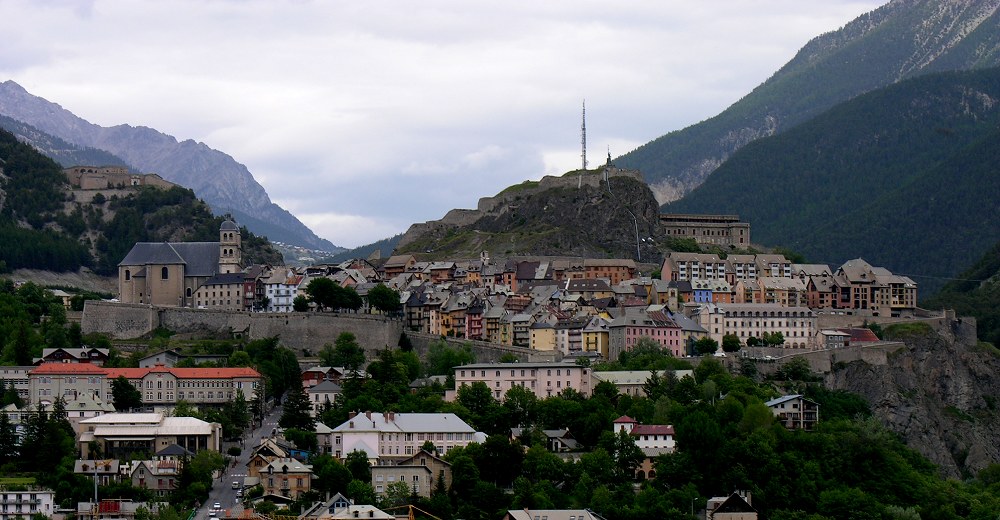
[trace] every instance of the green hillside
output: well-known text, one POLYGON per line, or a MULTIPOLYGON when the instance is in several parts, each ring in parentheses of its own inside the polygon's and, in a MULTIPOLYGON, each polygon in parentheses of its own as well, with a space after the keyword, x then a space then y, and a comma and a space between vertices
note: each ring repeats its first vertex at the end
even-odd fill
POLYGON ((939 293, 923 302, 924 306, 931 309, 946 308, 955 309, 959 316, 971 316, 976 318, 978 337, 1000 347, 1000 242, 998 242, 974 265, 943 286, 939 293))
POLYGON ((67 142, 59 138, 43 132, 32 126, 0 114, 0 127, 18 136, 32 146, 65 167, 81 165, 110 166, 124 166, 133 171, 138 171, 129 165, 122 159, 106 151, 87 147, 81 147, 67 142))
POLYGON ((662 200, 673 200, 697 186, 735 151, 754 140, 786 131, 836 105, 859 95, 906 79, 933 72, 1000 66, 1000 13, 992 3, 981 0, 945 3, 934 0, 916 0, 908 2, 895 1, 859 17, 839 30, 816 37, 800 50, 797 55, 765 82, 717 116, 658 138, 619 158, 617 162, 625 167, 639 169, 662 200))
POLYGON ((666 212, 737 213, 752 223, 753 242, 768 245, 783 245, 802 253, 811 261, 835 264, 859 256, 897 272, 912 276, 923 287, 922 294, 941 286, 939 279, 958 273, 1000 239, 1000 213, 996 212, 1000 193, 1000 180, 996 165, 1000 163, 1000 109, 1000 68, 973 72, 950 73, 921 77, 861 96, 783 134, 755 142, 734 155, 694 192, 665 208, 666 212))
MULTIPOLYGON (((0 271, 24 268, 57 271, 74 271, 84 266, 106 276, 115 273, 117 264, 137 241, 218 241, 218 230, 223 218, 213 216, 206 205, 195 197, 191 190, 175 187, 168 190, 146 187, 117 190, 110 196, 89 194, 87 199, 77 200, 77 193, 71 190, 59 165, 7 131, 0 129, 0 244, 0 271)), ((256 237, 244 228, 244 258, 248 261, 281 264, 281 257, 264 238, 256 237)))

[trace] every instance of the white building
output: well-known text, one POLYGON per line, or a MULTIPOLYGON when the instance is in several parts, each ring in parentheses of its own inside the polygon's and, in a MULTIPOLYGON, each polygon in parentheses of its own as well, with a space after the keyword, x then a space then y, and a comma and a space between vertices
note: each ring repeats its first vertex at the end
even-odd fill
POLYGON ((12 491, 0 490, 0 517, 4 520, 11 520, 20 519, 29 520, 33 515, 40 514, 51 517, 54 511, 54 491, 45 489, 35 489, 23 491, 12 491))
POLYGON ((364 451, 370 460, 383 462, 387 459, 402 459, 413 455, 428 441, 434 444, 439 454, 443 455, 455 447, 464 446, 474 442, 480 443, 485 441, 485 434, 476 431, 456 415, 451 413, 380 413, 366 412, 362 414, 353 415, 345 422, 333 429, 333 446, 334 456, 344 458, 353 451, 364 451))
POLYGON ((613 421, 613 430, 616 435, 619 432, 623 431, 631 435, 634 439, 636 446, 645 452, 648 450, 664 450, 667 452, 674 452, 676 445, 674 438, 674 429, 672 425, 643 425, 638 423, 638 421, 627 416, 623 416, 613 421))

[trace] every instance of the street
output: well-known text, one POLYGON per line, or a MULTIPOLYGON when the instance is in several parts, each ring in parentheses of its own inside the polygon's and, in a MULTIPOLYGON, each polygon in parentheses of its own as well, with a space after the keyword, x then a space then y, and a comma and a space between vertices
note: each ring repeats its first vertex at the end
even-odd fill
MULTIPOLYGON (((243 488, 244 479, 247 475, 247 464, 253 449, 259 446, 262 439, 268 437, 275 428, 282 412, 281 407, 277 406, 270 411, 264 418, 261 426, 244 434, 241 454, 236 458, 229 457, 230 461, 220 477, 213 482, 213 486, 206 501, 197 511, 196 520, 204 520, 208 519, 215 503, 219 503, 222 509, 215 514, 219 518, 235 518, 241 516, 243 509, 241 498, 237 497, 237 492, 243 488), (237 489, 232 485, 237 482, 237 489)), ((237 442, 223 443, 223 456, 230 445, 240 445, 237 442)))

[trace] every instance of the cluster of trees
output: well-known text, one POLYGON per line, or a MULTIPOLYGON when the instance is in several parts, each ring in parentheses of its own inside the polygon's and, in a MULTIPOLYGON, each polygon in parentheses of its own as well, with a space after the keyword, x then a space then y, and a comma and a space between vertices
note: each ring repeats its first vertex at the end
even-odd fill
MULTIPOLYGON (((931 464, 872 419, 866 403, 853 393, 825 390, 801 362, 782 366, 776 381, 760 381, 748 375, 731 375, 715 358, 702 359, 690 377, 677 378, 672 370, 692 368, 649 344, 614 364, 614 368, 657 369, 644 385, 647 396, 621 395, 612 384, 599 383, 589 398, 569 389, 556 397, 540 399, 527 389, 515 386, 500 400, 482 383, 459 388, 456 402, 443 402, 444 385, 430 385, 411 393, 406 382, 431 371, 430 357, 423 362, 403 349, 383 349, 367 366, 368 377, 343 380, 343 400, 328 404, 318 420, 333 427, 342 423, 350 411, 453 412, 489 436, 485 444, 451 450, 443 457, 452 464, 453 484, 449 489, 436 489, 429 500, 407 495, 406 489, 390 490, 376 502, 384 506, 411 503, 442 518, 498 518, 509 508, 590 508, 608 518, 686 518, 709 497, 727 495, 737 488, 752 491, 754 505, 771 519, 809 518, 815 520, 847 518, 985 518, 1000 505, 1000 488, 991 469, 977 479, 963 483, 942 481, 931 464), (672 424, 676 429, 677 452, 655 458, 655 478, 637 483, 634 472, 644 457, 629 437, 612 434, 612 420, 625 414, 645 424, 672 424), (781 387, 800 390, 821 405, 823 420, 814 432, 787 431, 763 403, 783 393, 781 387), (585 452, 568 459, 546 451, 544 430, 568 428, 585 452), (511 440, 510 428, 521 427, 524 434, 511 440)), ((373 499, 370 478, 351 470, 350 455, 345 465, 323 456, 312 459, 321 483, 360 501, 373 499)), ((332 365, 358 364, 358 351, 346 335, 327 354, 332 365)), ((450 368, 463 351, 442 344, 432 347, 450 368)))
POLYGON ((67 325, 66 312, 61 300, 44 288, 32 283, 26 283, 15 289, 14 284, 10 280, 0 279, 0 364, 23 366, 31 365, 34 358, 41 357, 43 347, 57 348, 78 347, 85 341, 78 323, 67 325))
MULTIPOLYGON (((356 311, 361 308, 364 302, 362 298, 353 287, 344 287, 328 278, 317 278, 310 281, 305 288, 306 296, 297 296, 293 301, 293 309, 297 312, 305 312, 309 310, 311 304, 315 305, 316 310, 321 312, 330 309, 337 311, 356 311)), ((388 314, 397 313, 402 308, 399 292, 380 283, 368 291, 367 298, 370 307, 380 312, 388 314)))

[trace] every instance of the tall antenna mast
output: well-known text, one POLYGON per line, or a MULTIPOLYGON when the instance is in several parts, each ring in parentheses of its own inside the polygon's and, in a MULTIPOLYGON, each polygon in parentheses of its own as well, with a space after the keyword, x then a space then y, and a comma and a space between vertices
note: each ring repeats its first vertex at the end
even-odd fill
POLYGON ((581 155, 582 161, 582 166, 583 170, 587 170, 588 165, 586 147, 586 114, 585 99, 583 102, 582 118, 581 133, 581 141, 582 151, 581 155))

